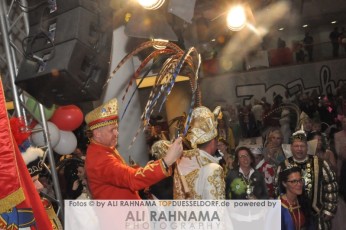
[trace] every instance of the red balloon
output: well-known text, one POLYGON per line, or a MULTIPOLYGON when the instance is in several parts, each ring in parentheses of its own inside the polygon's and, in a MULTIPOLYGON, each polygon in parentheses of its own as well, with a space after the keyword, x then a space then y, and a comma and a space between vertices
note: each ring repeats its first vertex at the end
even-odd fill
POLYGON ((82 124, 83 120, 83 114, 79 107, 78 107, 74 105, 69 105, 65 106, 61 106, 55 110, 54 114, 50 120, 53 123, 61 130, 66 131, 72 131, 76 129, 82 124))

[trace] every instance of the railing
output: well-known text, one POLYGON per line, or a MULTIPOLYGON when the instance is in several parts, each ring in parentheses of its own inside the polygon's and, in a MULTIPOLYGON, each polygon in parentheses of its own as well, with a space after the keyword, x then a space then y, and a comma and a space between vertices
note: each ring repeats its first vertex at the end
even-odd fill
MULTIPOLYGON (((261 50, 247 55, 244 59, 240 59, 237 56, 233 57, 227 57, 226 61, 222 59, 217 58, 209 60, 204 61, 203 66, 203 73, 206 77, 225 73, 230 72, 240 72, 266 68, 270 68, 282 66, 296 65, 299 64, 310 63, 309 61, 308 52, 302 47, 303 55, 304 59, 300 62, 296 55, 299 49, 290 47, 286 47, 284 48, 273 49, 267 50, 261 50)), ((333 50, 331 42, 327 42, 315 43, 313 46, 312 63, 315 62, 333 59, 336 58, 346 58, 346 45, 339 44, 339 57, 333 57, 333 50)))

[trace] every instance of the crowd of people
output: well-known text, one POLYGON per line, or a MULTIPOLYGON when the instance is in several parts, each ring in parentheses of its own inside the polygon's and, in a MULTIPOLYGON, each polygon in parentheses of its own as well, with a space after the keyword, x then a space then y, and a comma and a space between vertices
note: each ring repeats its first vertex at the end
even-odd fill
MULTIPOLYGON (((204 106, 193 109, 191 123, 187 135, 172 142, 162 139, 163 135, 155 134, 155 140, 148 138, 154 160, 143 167, 128 165, 115 148, 117 141, 117 108, 113 112, 110 107, 116 107, 116 101, 107 103, 89 113, 86 117, 88 127, 91 132, 91 141, 86 154, 86 169, 90 199, 246 199, 280 199, 282 204, 282 229, 332 229, 332 223, 342 211, 337 212, 338 203, 345 202, 344 186, 339 183, 345 170, 346 119, 343 115, 342 95, 330 96, 314 100, 306 95, 297 98, 295 102, 301 113, 297 115, 290 111, 271 113, 273 107, 285 109, 287 102, 283 103, 283 98, 275 94, 274 104, 258 103, 263 106, 262 119, 255 119, 251 107, 237 107, 238 129, 230 123, 220 116, 222 110, 219 106, 213 112, 204 106), (280 126, 281 116, 290 116, 289 122, 299 124, 300 130, 296 130, 296 125, 289 124, 289 129, 293 134, 286 138, 280 126), (255 128, 247 129, 249 122, 253 122, 255 128), (272 115, 266 117, 266 112, 272 115), (220 126, 225 130, 220 132, 220 126), (108 110, 108 114, 101 113, 108 110)), ((167 130, 157 129, 163 131, 167 136, 167 130)), ((335 224, 333 229, 339 229, 335 224)))
MULTIPOLYGON (((113 99, 88 113, 85 117, 89 142, 82 150, 78 148, 70 157, 62 156, 57 165, 63 199, 239 199, 243 200, 264 199, 281 199, 282 208, 282 229, 340 229, 343 220, 341 207, 345 207, 346 193, 346 119, 343 115, 345 111, 342 89, 337 94, 312 99, 307 95, 302 95, 291 101, 276 94, 271 105, 263 98, 252 106, 218 107, 213 111, 203 106, 198 107, 193 110, 189 129, 186 136, 179 137, 172 141, 167 140, 168 126, 150 129, 148 143, 152 161, 143 167, 136 164, 128 164, 116 149, 118 138, 118 115, 117 100, 113 99), (299 110, 299 114, 289 110, 293 103, 299 110)), ((55 196, 50 177, 44 174, 38 179, 36 170, 34 180, 38 191, 51 197, 55 196), (37 184, 40 180, 44 186, 37 184)), ((157 126, 157 122, 152 123, 157 126)))

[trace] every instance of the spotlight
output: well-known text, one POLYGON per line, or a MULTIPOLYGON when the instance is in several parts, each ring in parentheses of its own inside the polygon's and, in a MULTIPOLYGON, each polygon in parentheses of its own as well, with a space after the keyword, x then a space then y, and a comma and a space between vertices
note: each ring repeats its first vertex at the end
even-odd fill
POLYGON ((156 10, 162 6, 164 4, 165 0, 137 0, 140 5, 144 8, 150 10, 156 10))
POLYGON ((242 30, 245 26, 247 21, 244 7, 240 5, 238 5, 233 7, 232 7, 228 13, 227 18, 227 25, 230 30, 234 31, 238 31, 242 30))

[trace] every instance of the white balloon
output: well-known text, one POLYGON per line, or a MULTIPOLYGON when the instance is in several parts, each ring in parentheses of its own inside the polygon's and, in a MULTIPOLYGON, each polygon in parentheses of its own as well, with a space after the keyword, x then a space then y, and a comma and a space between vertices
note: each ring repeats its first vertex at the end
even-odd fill
MULTIPOLYGON (((60 139, 60 134, 59 130, 55 124, 51 122, 48 121, 47 123, 48 133, 48 137, 51 144, 52 148, 57 145, 60 139)), ((44 134, 42 126, 39 124, 37 124, 34 128, 34 130, 42 130, 40 131, 36 131, 32 133, 31 138, 32 142, 37 146, 42 147, 42 146, 46 146, 46 142, 44 140, 44 134)))
POLYGON ((77 139, 75 135, 72 131, 66 131, 60 130, 60 139, 58 143, 53 149, 55 152, 61 155, 65 155, 70 154, 76 149, 77 145, 77 139))

